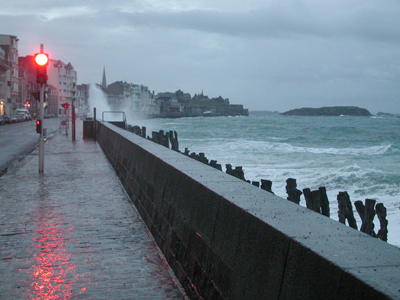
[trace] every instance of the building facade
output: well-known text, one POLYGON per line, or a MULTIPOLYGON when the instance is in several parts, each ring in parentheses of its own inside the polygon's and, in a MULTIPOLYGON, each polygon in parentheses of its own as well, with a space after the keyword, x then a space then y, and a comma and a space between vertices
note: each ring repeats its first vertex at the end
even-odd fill
POLYGON ((4 114, 14 114, 15 109, 23 107, 22 103, 18 101, 18 56, 18 37, 11 35, 0 35, 0 47, 2 50, 0 56, 2 61, 0 69, 0 74, 1 86, 2 90, 0 90, 1 95, 0 104, 0 111, 4 114))
MULTIPOLYGON (((77 74, 73 67, 70 63, 66 64, 59 60, 50 60, 47 69, 48 79, 45 91, 45 116, 51 117, 63 115, 65 111, 60 104, 67 102, 71 104, 74 86, 77 79, 77 74)), ((36 66, 33 55, 29 55, 24 57, 19 57, 19 101, 24 105, 28 105, 32 116, 38 115, 40 108, 39 109, 40 93, 39 95, 40 86, 36 82, 36 66)))
POLYGON ((10 92, 10 88, 8 85, 7 77, 8 73, 11 69, 11 65, 10 64, 6 58, 5 52, 1 47, 0 50, 0 114, 3 115, 6 113, 6 109, 5 109, 7 101, 8 101, 10 92))
POLYGON ((89 113, 89 106, 88 102, 90 85, 88 84, 82 84, 77 86, 76 96, 76 100, 75 107, 76 105, 77 114, 81 115, 85 115, 89 113))
POLYGON ((36 82, 36 70, 34 62, 34 56, 28 56, 24 57, 18 57, 19 75, 19 101, 25 105, 25 107, 29 109, 32 116, 36 116, 39 110, 39 96, 40 98, 39 86, 36 82))
POLYGON ((48 79, 48 85, 50 85, 57 89, 58 112, 57 115, 63 115, 65 112, 64 108, 61 106, 63 103, 67 103, 71 106, 72 103, 73 91, 76 87, 77 77, 77 73, 71 63, 65 63, 60 60, 54 60, 50 59, 49 64, 47 69, 48 79))
POLYGON ((131 115, 139 117, 144 117, 153 114, 158 114, 160 110, 155 100, 154 94, 149 91, 148 87, 141 85, 134 84, 120 81, 117 81, 107 86, 106 93, 107 91, 109 105, 111 106, 113 110, 119 110, 124 111, 131 115))

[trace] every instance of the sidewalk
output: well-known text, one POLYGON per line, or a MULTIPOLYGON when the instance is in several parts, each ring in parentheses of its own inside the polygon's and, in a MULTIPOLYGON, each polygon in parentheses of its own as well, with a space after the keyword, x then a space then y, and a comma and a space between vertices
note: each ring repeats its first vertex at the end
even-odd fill
POLYGON ((38 174, 38 150, 34 151, 16 166, 0 178, 0 299, 185 299, 181 289, 175 284, 177 280, 164 259, 160 255, 151 235, 124 191, 98 144, 82 139, 82 121, 77 120, 76 142, 71 142, 71 134, 67 136, 58 132, 45 143, 44 166, 44 174, 38 174))

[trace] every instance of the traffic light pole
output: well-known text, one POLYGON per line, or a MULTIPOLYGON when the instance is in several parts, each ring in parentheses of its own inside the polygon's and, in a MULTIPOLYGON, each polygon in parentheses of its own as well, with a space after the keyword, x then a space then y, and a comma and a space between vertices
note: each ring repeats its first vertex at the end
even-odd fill
POLYGON ((39 114, 39 120, 41 120, 41 124, 39 144, 39 173, 43 173, 44 171, 44 140, 43 129, 44 109, 44 90, 45 86, 44 84, 40 84, 40 100, 39 107, 40 105, 39 114))
POLYGON ((75 110, 75 103, 76 97, 75 99, 76 91, 76 86, 75 79, 73 79, 73 82, 71 94, 71 108, 72 126, 72 141, 75 141, 75 133, 76 129, 75 124, 76 119, 75 110))
POLYGON ((44 131, 43 127, 44 111, 44 90, 47 83, 48 76, 47 75, 47 68, 49 61, 48 54, 43 52, 43 43, 40 46, 40 53, 36 53, 34 57, 34 61, 36 65, 36 82, 39 86, 40 90, 39 113, 38 119, 40 123, 37 123, 37 131, 40 135, 39 142, 39 173, 43 173, 44 169, 44 131))
POLYGON ((72 141, 75 141, 75 117, 76 119, 75 112, 75 107, 74 103, 75 101, 76 100, 72 99, 71 111, 72 125, 72 141))

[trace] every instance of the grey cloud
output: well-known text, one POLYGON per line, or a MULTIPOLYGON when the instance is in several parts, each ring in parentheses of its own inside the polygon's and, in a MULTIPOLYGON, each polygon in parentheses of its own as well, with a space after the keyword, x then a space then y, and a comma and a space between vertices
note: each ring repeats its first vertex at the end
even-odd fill
MULTIPOLYGON (((305 8, 294 11, 290 9, 265 9, 241 12, 223 12, 208 10, 170 11, 150 11, 127 13, 117 13, 135 26, 158 27, 162 28, 185 29, 242 37, 266 37, 287 38, 299 35, 308 35, 326 37, 354 37, 389 42, 400 42, 400 20, 398 13, 388 9, 379 11, 362 9, 356 10, 341 14, 335 15, 328 12, 315 11, 305 8)), ((394 7, 399 9, 399 4, 394 7)))
MULTIPOLYGON (((80 3, 89 13, 85 15, 69 13, 63 17, 61 13, 57 18, 43 19, 38 16, 32 2, 8 1, 6 7, 0 11, 0 25, 7 30, 2 34, 14 34, 20 38, 19 49, 22 56, 35 52, 41 42, 54 58, 72 63, 77 70, 79 83, 86 83, 101 80, 102 70, 106 67, 108 81, 124 80, 142 84, 157 92, 174 90, 179 88, 193 94, 202 90, 210 96, 229 97, 232 103, 241 103, 251 109, 285 110, 306 105, 315 107, 340 103, 364 106, 373 111, 390 109, 398 111, 398 103, 400 72, 399 40, 400 34, 400 2, 385 0, 378 3, 371 0, 355 0, 350 2, 310 0, 253 2, 255 9, 240 10, 237 6, 224 11, 228 3, 217 1, 214 9, 161 9, 143 2, 139 6, 130 0, 116 4, 106 1, 84 1, 80 3)), ((73 7, 74 3, 46 2, 49 10, 59 12, 62 5, 73 7)))

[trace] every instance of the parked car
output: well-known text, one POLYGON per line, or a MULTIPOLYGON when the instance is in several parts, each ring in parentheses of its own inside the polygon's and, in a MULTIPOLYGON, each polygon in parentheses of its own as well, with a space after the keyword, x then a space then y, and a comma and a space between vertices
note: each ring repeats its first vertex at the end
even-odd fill
POLYGON ((8 115, 4 114, 3 116, 5 124, 6 123, 7 123, 11 124, 12 122, 11 117, 8 115))
POLYGON ((16 117, 18 122, 22 122, 26 121, 25 115, 20 114, 16 114, 16 117))
POLYGON ((11 122, 14 123, 20 122, 20 121, 17 116, 18 115, 11 115, 10 118, 11 118, 11 122))
POLYGON ((5 122, 3 117, 4 116, 0 115, 0 125, 4 125, 5 122))
POLYGON ((32 119, 29 113, 21 112, 17 112, 17 115, 19 115, 23 116, 25 122, 26 121, 30 120, 32 119))

